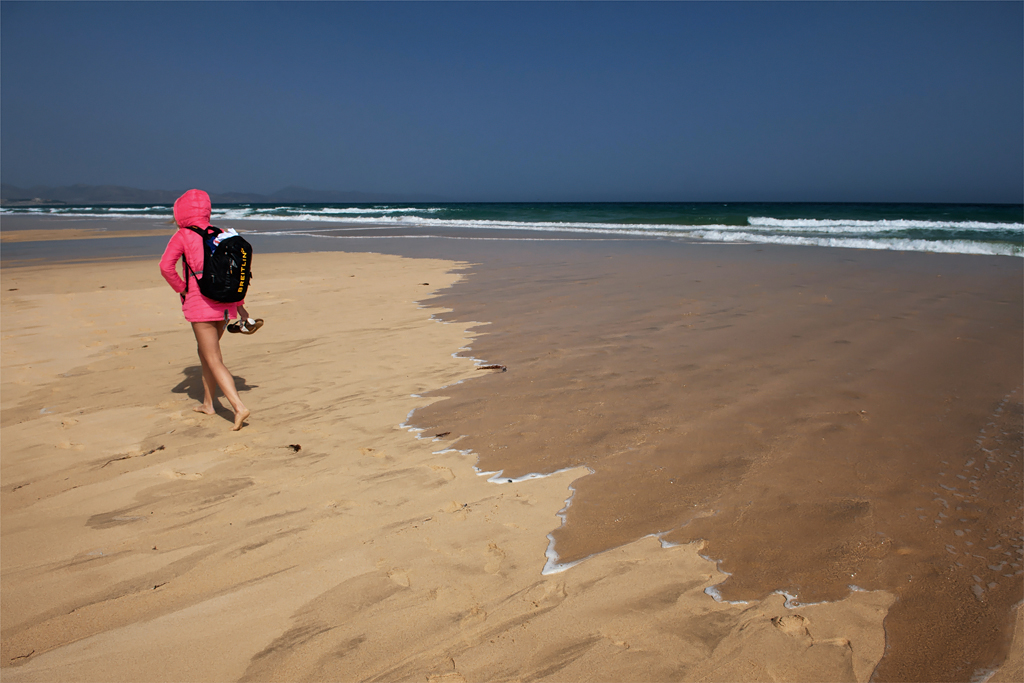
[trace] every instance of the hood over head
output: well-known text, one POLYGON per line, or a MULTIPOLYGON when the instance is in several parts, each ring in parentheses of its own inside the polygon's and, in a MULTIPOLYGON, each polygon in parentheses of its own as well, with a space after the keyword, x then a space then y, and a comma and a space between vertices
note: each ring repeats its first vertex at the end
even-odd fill
POLYGON ((211 202, 208 194, 204 191, 196 189, 190 189, 175 201, 173 212, 175 220, 179 227, 193 227, 205 228, 210 226, 211 202))

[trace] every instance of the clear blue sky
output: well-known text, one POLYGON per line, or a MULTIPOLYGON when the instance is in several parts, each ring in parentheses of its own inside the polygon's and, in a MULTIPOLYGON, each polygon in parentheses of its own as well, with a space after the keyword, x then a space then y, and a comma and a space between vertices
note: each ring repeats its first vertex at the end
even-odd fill
POLYGON ((328 190, 422 194, 459 201, 743 201, 903 201, 1024 202, 1024 6, 1021 2, 793 3, 688 2, 636 3, 475 3, 5 2, 0 5, 0 177, 12 185, 117 184, 150 189, 271 192, 290 184, 328 190))

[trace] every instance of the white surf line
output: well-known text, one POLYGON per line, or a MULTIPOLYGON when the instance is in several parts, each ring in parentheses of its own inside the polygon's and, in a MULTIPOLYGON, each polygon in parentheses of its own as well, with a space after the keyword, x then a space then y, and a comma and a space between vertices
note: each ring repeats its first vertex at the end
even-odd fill
MULTIPOLYGON (((490 483, 501 484, 507 484, 518 483, 530 480, 546 478, 581 467, 578 465, 560 469, 549 473, 530 473, 514 478, 503 477, 503 470, 493 471, 483 471, 475 466, 474 467, 478 476, 491 476, 486 480, 490 483)), ((587 467, 589 473, 594 474, 593 470, 587 467)))
MULTIPOLYGON (((429 238, 454 240, 547 242, 624 241, 647 238, 670 239, 691 239, 695 241, 706 241, 700 236, 693 237, 690 233, 702 229, 725 226, 691 226, 678 230, 646 230, 583 228, 544 228, 533 226, 501 226, 423 225, 412 223, 369 223, 353 225, 347 223, 335 226, 263 230, 241 230, 240 234, 248 234, 272 236, 298 236, 331 239, 420 239, 429 238), (440 227, 462 230, 497 230, 551 233, 574 233, 586 235, 588 237, 544 237, 466 236, 435 234, 353 235, 323 234, 351 231, 410 229, 435 229, 440 227)), ((333 222, 328 219, 320 222, 329 224, 333 222)), ((736 243, 745 242, 742 238, 737 238, 736 243)), ((238 221, 249 220, 242 218, 231 218, 238 221)), ((293 218, 283 220, 302 221, 293 218)), ((319 219, 308 219, 312 223, 319 219)))
MULTIPOLYGON (((552 532, 547 535, 549 545, 545 552, 547 561, 541 575, 550 575, 565 571, 587 560, 615 549, 619 546, 598 552, 575 561, 566 563, 560 563, 558 554, 555 548, 555 540, 552 532)), ((591 475, 596 471, 585 465, 578 465, 573 467, 564 468, 546 475, 534 474, 526 475, 516 479, 508 479, 504 482, 494 480, 500 477, 500 471, 488 481, 499 483, 507 483, 516 482, 528 479, 545 477, 564 472, 580 467, 585 467, 591 475)), ((663 549, 677 547, 682 544, 667 541, 664 537, 674 529, 646 534, 637 540, 651 537, 656 538, 663 549)), ((556 514, 561 520, 560 528, 566 524, 568 510, 576 491, 571 483, 569 487, 570 495, 565 501, 565 506, 556 514)), ((704 591, 713 591, 707 594, 714 596, 718 592, 713 585, 704 591)), ((716 599, 721 602, 720 594, 716 599)))
POLYGON ((662 548, 666 549, 680 546, 683 544, 679 543, 672 542, 665 540, 664 536, 671 532, 660 532, 652 535, 657 538, 662 548))
MULTIPOLYGON (((589 556, 573 562, 565 563, 560 563, 558 554, 555 549, 555 539, 552 532, 546 535, 549 543, 545 552, 546 560, 545 566, 542 570, 542 575, 550 575, 563 572, 593 556, 589 556)), ((567 512, 576 493, 576 489, 570 483, 569 488, 570 495, 565 501, 563 508, 556 514, 561 520, 560 528, 566 524, 567 512)), ((589 473, 593 474, 594 470, 587 466, 589 473)))
MULTIPOLYGON (((548 559, 541 575, 548 575, 562 572, 583 562, 621 547, 610 548, 569 563, 558 563, 559 556, 555 550, 555 542, 553 534, 548 534, 549 544, 545 554, 548 559)), ((645 538, 656 538, 663 549, 669 549, 683 545, 664 540, 663 536, 670 532, 664 531, 645 535, 635 540, 641 540, 645 538)), ((565 523, 565 515, 576 490, 569 486, 572 493, 566 501, 565 507, 557 514, 565 523)), ((714 590, 714 587, 710 587, 704 591, 714 590)), ((595 472, 589 468, 591 475, 595 472)), ((734 604, 746 604, 744 603, 730 603, 734 604)))
MULTIPOLYGON (((430 391, 441 391, 447 388, 455 386, 463 383, 469 379, 473 378, 467 378, 458 380, 449 384, 444 385, 435 389, 430 389, 430 391)), ((425 397, 419 394, 410 394, 410 398, 424 399, 425 397)), ((411 417, 412 413, 407 416, 407 422, 400 425, 404 428, 407 423, 411 417)))
MULTIPOLYGON (((465 456, 472 455, 472 449, 465 449, 465 450, 453 448, 447 448, 438 451, 434 451, 431 453, 436 455, 457 452, 465 456)), ((433 439, 436 441, 441 439, 433 439)))
MULTIPOLYGON (((477 241, 496 241, 507 242, 512 241, 535 242, 590 242, 627 241, 641 237, 685 237, 685 235, 665 234, 666 235, 628 234, 624 233, 624 237, 593 237, 571 238, 536 237, 475 237, 427 234, 405 235, 338 235, 316 234, 309 230, 295 231, 258 231, 254 230, 239 232, 246 235, 289 236, 345 240, 423 239, 439 239, 477 241)), ((324 232, 336 231, 341 229, 328 229, 324 232)), ((384 226, 393 229, 395 226, 384 226)))
MULTIPOLYGON (((797 595, 781 590, 776 590, 771 594, 777 594, 785 596, 786 598, 784 605, 787 609, 794 609, 804 607, 820 605, 829 603, 829 601, 809 602, 799 602, 797 595)), ((856 591, 851 589, 851 593, 856 591)), ((867 592, 862 590, 859 592, 867 592)))
MULTIPOLYGON (((791 610, 806 607, 827 604, 840 601, 845 598, 835 601, 803 602, 799 601, 798 596, 782 589, 773 590, 769 595, 781 595, 785 597, 784 607, 791 610)), ((726 580, 717 583, 704 589, 704 593, 713 598, 716 602, 733 605, 748 605, 750 601, 731 601, 723 599, 719 588, 726 580)), ((725 575, 727 580, 732 574, 723 570, 720 566, 721 560, 717 560, 706 555, 700 554, 703 559, 715 563, 717 572, 725 575)), ((852 584, 847 584, 850 594, 857 592, 875 592, 852 584)))

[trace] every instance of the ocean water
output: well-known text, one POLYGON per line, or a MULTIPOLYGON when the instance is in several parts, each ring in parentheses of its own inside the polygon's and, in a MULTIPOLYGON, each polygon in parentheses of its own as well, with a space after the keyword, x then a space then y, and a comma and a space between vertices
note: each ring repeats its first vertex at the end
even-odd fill
MULTIPOLYGON (((376 229, 401 228, 404 237, 428 236, 453 229, 468 237, 475 231, 486 231, 492 237, 501 231, 531 231, 539 238, 570 235, 611 238, 628 237, 801 245, 827 247, 1016 256, 1024 256, 1024 205, 945 204, 753 203, 462 203, 400 204, 335 204, 221 205, 214 207, 212 220, 252 221, 260 232, 274 232, 265 221, 300 221, 321 224, 299 233, 289 227, 288 234, 322 234, 345 238, 344 229, 376 229)), ((171 206, 122 207, 104 206, 63 206, 53 207, 3 208, 0 215, 45 215, 49 216, 170 219, 171 206)))

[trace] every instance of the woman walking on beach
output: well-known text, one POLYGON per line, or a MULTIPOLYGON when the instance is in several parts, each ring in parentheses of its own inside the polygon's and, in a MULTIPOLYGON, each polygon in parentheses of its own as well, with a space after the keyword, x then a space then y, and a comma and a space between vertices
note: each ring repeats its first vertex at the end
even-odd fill
POLYGON ((234 431, 240 430, 250 413, 241 400, 235 387, 234 378, 223 362, 220 343, 228 320, 238 317, 237 308, 245 302, 223 303, 209 299, 200 292, 197 282, 190 286, 177 273, 177 261, 184 257, 187 266, 186 277, 202 278, 204 258, 204 247, 202 237, 187 227, 205 228, 210 226, 211 205, 209 194, 193 188, 178 198, 174 205, 174 218, 178 228, 170 240, 160 261, 160 271, 173 290, 181 295, 183 315, 191 324, 196 338, 201 365, 204 395, 202 404, 193 408, 197 412, 215 415, 214 398, 215 389, 218 385, 234 411, 234 431))

